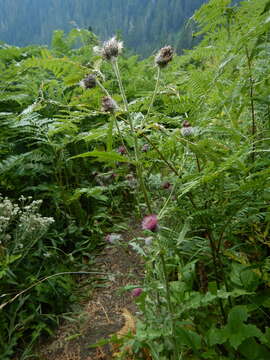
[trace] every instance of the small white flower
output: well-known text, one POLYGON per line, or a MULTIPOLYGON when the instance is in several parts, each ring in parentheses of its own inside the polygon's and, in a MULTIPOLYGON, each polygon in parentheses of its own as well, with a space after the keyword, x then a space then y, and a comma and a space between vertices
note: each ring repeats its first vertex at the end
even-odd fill
POLYGON ((153 241, 153 237, 149 236, 151 237, 148 237, 144 239, 146 247, 147 246, 151 246, 153 241))
POLYGON ((122 240, 123 238, 121 234, 111 233, 113 234, 108 234, 105 238, 106 241, 112 244, 114 244, 122 240))

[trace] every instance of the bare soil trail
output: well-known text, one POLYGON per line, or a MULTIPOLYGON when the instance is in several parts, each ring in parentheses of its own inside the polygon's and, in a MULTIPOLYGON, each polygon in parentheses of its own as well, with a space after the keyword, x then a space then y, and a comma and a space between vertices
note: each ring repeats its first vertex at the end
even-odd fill
MULTIPOLYGON (((125 246, 107 245, 97 257, 95 267, 96 270, 107 274, 104 281, 104 275, 100 276, 100 283, 97 279, 97 286, 93 292, 91 298, 79 306, 82 309, 76 314, 74 322, 67 321, 58 330, 53 341, 42 346, 40 352, 40 360, 102 360, 113 359, 113 350, 110 344, 95 348, 89 348, 89 346, 95 344, 103 339, 108 339, 112 335, 122 331, 129 322, 129 327, 134 328, 128 330, 135 330, 135 315, 137 311, 136 305, 130 291, 123 292, 122 288, 130 284, 139 286, 143 278, 143 260, 129 248, 128 243, 133 238, 140 235, 140 227, 133 225, 131 231, 127 231, 123 234, 123 241, 125 246)), ((91 267, 90 271, 94 269, 91 267)))

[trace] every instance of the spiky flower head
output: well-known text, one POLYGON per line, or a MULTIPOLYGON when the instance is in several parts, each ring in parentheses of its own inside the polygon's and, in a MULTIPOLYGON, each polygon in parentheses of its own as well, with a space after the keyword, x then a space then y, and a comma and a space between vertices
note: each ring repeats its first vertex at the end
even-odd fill
POLYGON ((162 48, 161 48, 155 58, 155 64, 161 68, 162 68, 166 67, 171 60, 172 60, 174 52, 172 47, 170 46, 166 46, 162 48))
POLYGON ((144 144, 141 149, 142 152, 146 152, 149 151, 150 148, 148 144, 144 144))
POLYGON ((79 83, 79 85, 85 89, 95 88, 93 87, 95 87, 97 83, 96 84, 96 79, 95 75, 89 74, 86 78, 82 79, 79 83))
POLYGON ((123 42, 116 39, 116 37, 115 36, 108 40, 103 43, 102 47, 95 47, 93 48, 94 52, 95 52, 102 56, 105 60, 110 61, 111 61, 115 60, 122 51, 123 47, 123 42))
POLYGON ((135 189, 137 186, 138 185, 137 182, 136 178, 132 175, 134 174, 127 174, 125 178, 127 181, 129 186, 133 189, 135 189))
POLYGON ((122 154, 122 155, 127 153, 127 150, 125 146, 123 145, 122 145, 118 147, 117 152, 121 154, 122 154))
POLYGON ((182 136, 186 137, 191 136, 192 136, 196 135, 198 132, 198 128, 194 127, 192 127, 188 120, 184 120, 182 126, 181 131, 180 129, 182 136))
POLYGON ((143 221, 142 222, 142 229, 147 230, 149 230, 153 232, 157 231, 158 227, 158 222, 157 215, 155 214, 151 214, 149 215, 144 217, 143 221))
POLYGON ((132 295, 133 297, 137 297, 140 296, 143 291, 143 289, 141 288, 134 288, 132 291, 132 295))
POLYGON ((172 185, 171 184, 170 182, 166 181, 161 185, 162 189, 170 189, 172 185))
POLYGON ((118 105, 117 104, 110 96, 107 96, 102 98, 102 106, 101 110, 105 112, 113 112, 117 110, 118 109, 118 105))

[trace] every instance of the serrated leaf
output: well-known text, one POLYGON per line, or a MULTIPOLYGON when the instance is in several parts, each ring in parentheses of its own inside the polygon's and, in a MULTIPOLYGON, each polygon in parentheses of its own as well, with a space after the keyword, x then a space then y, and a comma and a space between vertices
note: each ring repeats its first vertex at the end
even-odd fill
POLYGON ((69 159, 69 160, 79 158, 92 157, 96 157, 97 159, 96 158, 97 161, 106 162, 113 161, 122 162, 126 162, 136 164, 136 162, 125 157, 113 151, 109 152, 97 151, 90 151, 92 152, 88 152, 77 155, 70 158, 69 159))
POLYGON ((183 344, 188 346, 192 348, 196 354, 201 347, 201 336, 199 335, 195 332, 188 329, 182 328, 177 328, 177 332, 179 336, 179 341, 183 344))
POLYGON ((102 138, 106 136, 106 129, 95 129, 90 131, 86 134, 80 134, 78 135, 76 140, 84 140, 86 142, 97 141, 97 140, 102 138))
POLYGON ((87 197, 92 197, 96 199, 97 200, 105 201, 108 200, 108 197, 102 194, 105 189, 103 188, 105 187, 97 186, 96 187, 90 188, 80 188, 76 189, 72 196, 67 200, 70 202, 79 199, 83 194, 87 197))
POLYGON ((226 333, 225 329, 218 329, 215 327, 213 327, 208 331, 207 336, 209 346, 213 346, 217 344, 221 344, 225 343, 228 337, 227 333, 226 333))

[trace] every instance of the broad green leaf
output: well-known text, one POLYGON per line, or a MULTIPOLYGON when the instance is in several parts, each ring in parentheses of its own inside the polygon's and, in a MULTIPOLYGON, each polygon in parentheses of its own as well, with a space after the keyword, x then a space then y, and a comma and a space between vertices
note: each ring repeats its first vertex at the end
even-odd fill
POLYGON ((228 316, 228 324, 230 329, 232 333, 238 332, 238 331, 242 325, 247 319, 248 318, 248 314, 247 307, 242 305, 238 305, 234 307, 233 307, 228 316))
POLYGON ((243 341, 243 343, 239 346, 238 351, 249 360, 261 360, 270 359, 270 352, 265 346, 260 344, 253 338, 248 338, 247 340, 243 341))
POLYGON ((121 162, 126 162, 136 164, 136 162, 125 157, 113 151, 109 152, 97 151, 90 151, 92 152, 88 152, 77 155, 70 158, 69 159, 69 160, 72 159, 89 157, 93 157, 98 158, 95 160, 102 162, 108 162, 112 161, 121 162))
POLYGON ((77 140, 83 140, 86 142, 96 141, 101 139, 105 137, 106 135, 106 130, 105 128, 103 129, 96 129, 92 130, 85 134, 79 134, 76 139, 77 140))
POLYGON ((75 190, 73 195, 67 200, 70 202, 79 199, 83 194, 87 197, 92 197, 98 200, 104 201, 108 200, 108 197, 102 194, 105 189, 104 187, 100 186, 95 186, 97 187, 87 188, 80 188, 75 190))
POLYGON ((176 330, 178 337, 177 341, 178 341, 182 344, 187 345, 187 346, 192 348, 195 353, 201 348, 201 336, 199 335, 195 332, 191 330, 183 328, 184 327, 180 327, 176 329, 176 330))
POLYGON ((222 344, 226 342, 228 337, 226 331, 223 330, 225 329, 219 329, 215 327, 213 327, 208 331, 207 336, 207 340, 209 344, 211 347, 217 344, 222 344))
POLYGON ((248 325, 242 324, 243 325, 239 325, 238 329, 239 331, 231 333, 230 331, 229 336, 229 341, 233 348, 236 349, 239 347, 239 346, 245 339, 250 338, 256 337, 260 339, 263 335, 262 333, 255 325, 249 324, 248 325))

